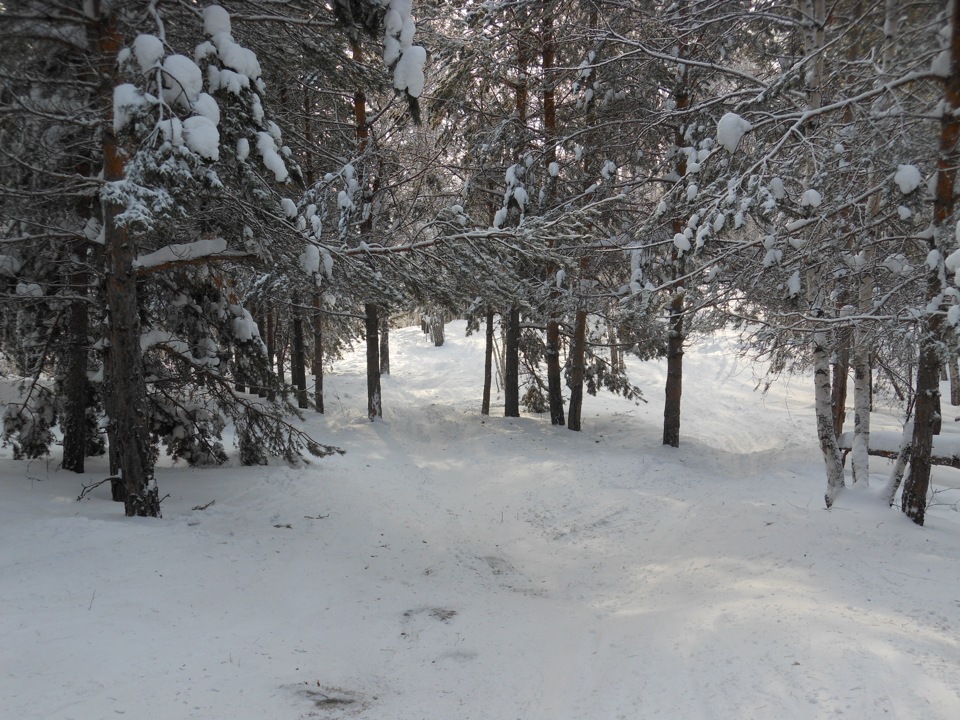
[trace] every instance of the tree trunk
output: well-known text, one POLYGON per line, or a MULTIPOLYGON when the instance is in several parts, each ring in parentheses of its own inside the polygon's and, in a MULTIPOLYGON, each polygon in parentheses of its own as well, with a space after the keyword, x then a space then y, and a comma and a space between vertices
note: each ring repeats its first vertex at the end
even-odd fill
POLYGON ((430 335, 435 347, 439 347, 443 345, 445 341, 445 337, 444 333, 445 329, 445 314, 442 308, 434 308, 430 316, 430 335))
MULTIPOLYGON (((133 265, 136 255, 136 241, 117 220, 124 207, 108 201, 104 203, 104 241, 106 306, 110 323, 106 326, 107 351, 111 356, 109 376, 105 376, 104 391, 111 443, 115 446, 125 493, 125 511, 127 516, 160 517, 159 494, 154 475, 154 458, 149 436, 146 389, 140 345, 137 280, 133 265)), ((113 79, 122 38, 116 30, 113 17, 104 15, 96 20, 102 74, 106 78, 113 79)), ((110 116, 103 125, 104 179, 107 184, 124 182, 126 154, 120 146, 110 116)), ((112 81, 107 90, 112 93, 112 81)))
MULTIPOLYGON (((546 13, 542 20, 543 116, 546 144, 544 163, 548 165, 556 161, 557 126, 555 84, 556 80, 555 73, 556 46, 553 35, 552 15, 546 13)), ((546 327, 546 357, 548 389, 548 401, 552 426, 561 426, 565 424, 562 389, 560 354, 560 324, 558 318, 549 318, 546 327)), ((547 181, 544 205, 550 207, 556 179, 551 177, 547 181)), ((555 283, 550 298, 556 301, 560 295, 555 283)), ((547 274, 549 280, 555 270, 549 267, 547 274)))
POLYGON ((869 350, 866 338, 861 338, 854 350, 854 437, 851 456, 851 463, 854 485, 869 486, 869 454, 871 407, 871 369, 869 359, 869 350))
POLYGON ((684 293, 678 288, 670 305, 669 333, 667 351, 667 378, 666 376, 663 434, 663 444, 679 448, 680 438, 680 418, 682 386, 684 343, 684 293))
POLYGON ((490 415, 490 405, 492 378, 492 372, 494 345, 494 313, 492 309, 488 309, 486 315, 485 349, 484 378, 481 415, 490 415))
POLYGON ((819 441, 825 464, 828 482, 825 497, 826 507, 831 508, 839 491, 844 485, 844 478, 842 456, 837 443, 837 437, 833 425, 830 358, 826 333, 817 331, 814 336, 813 358, 814 370, 816 421, 819 441))
POLYGON ((951 332, 947 343, 948 347, 947 367, 950 392, 950 404, 953 406, 960 406, 960 373, 958 373, 958 360, 957 347, 958 337, 956 332, 951 332))
POLYGON ((385 312, 384 315, 380 320, 380 330, 379 363, 381 376, 390 374, 389 345, 389 318, 385 312))
POLYGON ((833 378, 831 388, 831 403, 833 414, 834 429, 838 437, 842 433, 846 415, 847 388, 850 365, 850 332, 847 328, 840 331, 838 339, 837 360, 833 365, 833 378))
POLYGON ((506 329, 505 348, 505 365, 504 396, 505 402, 504 417, 519 417, 519 351, 520 329, 520 312, 518 307, 514 306, 510 310, 506 329))
MULTIPOLYGON (((266 323, 268 366, 271 373, 275 373, 278 377, 282 384, 282 371, 278 370, 276 363, 277 352, 276 354, 275 320, 274 311, 272 304, 268 304, 266 311, 266 323)), ((267 400, 274 401, 276 396, 273 383, 270 383, 267 392, 267 400)))
POLYGON ((366 353, 367 376, 368 416, 371 421, 378 417, 382 417, 382 410, 378 332, 379 325, 377 304, 366 303, 364 307, 365 311, 366 353))
POLYGON ((87 374, 89 337, 89 316, 87 302, 87 272, 81 270, 72 274, 71 284, 77 297, 72 303, 69 310, 69 326, 67 330, 68 349, 64 371, 64 383, 65 397, 63 419, 61 425, 63 432, 63 469, 84 474, 88 443, 88 430, 87 411, 90 392, 87 374))
POLYGON ((306 382, 306 365, 305 346, 302 315, 296 310, 293 319, 293 346, 291 356, 291 368, 292 380, 296 388, 295 393, 297 400, 298 407, 303 410, 309 407, 306 382))
POLYGON ((574 333, 570 351, 570 371, 568 384, 570 388, 570 394, 567 424, 568 429, 575 431, 581 431, 581 417, 585 368, 585 355, 587 311, 583 309, 577 311, 575 318, 574 333))
POLYGON ((322 330, 321 297, 320 293, 314 293, 314 312, 313 321, 314 341, 313 372, 315 379, 315 404, 317 412, 321 414, 325 412, 324 408, 323 387, 323 353, 322 330))
MULTIPOLYGON (((940 363, 937 347, 941 340, 942 317, 939 307, 929 310, 923 322, 917 378, 910 471, 904 484, 901 509, 918 525, 924 525, 930 477, 930 460, 934 430, 939 421, 939 385, 940 363)), ((946 82, 944 107, 942 113, 936 191, 934 200, 933 229, 929 241, 931 251, 938 250, 940 259, 937 267, 928 274, 927 297, 931 303, 941 296, 944 273, 943 258, 948 255, 952 247, 948 239, 955 234, 949 226, 955 203, 955 185, 959 155, 957 146, 960 139, 960 117, 956 114, 960 104, 960 2, 955 2, 952 9, 950 50, 951 72, 946 82)))
POLYGON ((560 354, 560 325, 558 321, 552 320, 547 323, 546 336, 546 354, 548 381, 548 391, 551 420, 552 425, 564 426, 565 422, 562 392, 560 354))

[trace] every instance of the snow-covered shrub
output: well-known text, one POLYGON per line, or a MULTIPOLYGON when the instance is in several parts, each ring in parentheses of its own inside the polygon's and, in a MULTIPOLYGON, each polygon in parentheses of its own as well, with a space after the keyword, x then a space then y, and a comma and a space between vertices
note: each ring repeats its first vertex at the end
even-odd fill
POLYGON ((47 389, 39 385, 34 385, 25 402, 8 404, 3 415, 3 446, 11 445, 15 459, 34 459, 49 455, 50 445, 55 441, 51 428, 56 423, 56 408, 53 394, 47 389))

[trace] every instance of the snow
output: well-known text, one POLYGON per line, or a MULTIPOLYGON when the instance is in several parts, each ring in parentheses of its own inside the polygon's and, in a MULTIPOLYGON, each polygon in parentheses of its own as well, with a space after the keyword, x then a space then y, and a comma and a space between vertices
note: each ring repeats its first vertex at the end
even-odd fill
POLYGON ((274 173, 274 176, 277 182, 284 182, 288 179, 289 174, 282 159, 277 151, 274 139, 269 133, 261 131, 257 133, 257 148, 265 167, 274 173))
POLYGON ((165 53, 164 47, 162 41, 154 35, 146 34, 140 34, 134 40, 132 50, 142 73, 146 73, 150 70, 156 67, 159 62, 163 57, 165 53))
POLYGON ((800 202, 800 206, 805 207, 818 208, 822 203, 822 196, 816 189, 808 189, 802 194, 800 202))
POLYGON ((916 166, 907 164, 900 164, 894 176, 894 181, 904 195, 911 193, 921 185, 922 181, 922 177, 920 171, 916 166))
POLYGON ((552 177, 556 177, 559 175, 560 169, 558 162, 553 161, 548 164, 548 174, 552 177))
POLYGON ((203 86, 203 73, 193 60, 184 55, 177 54, 166 57, 163 62, 163 100, 170 105, 176 104, 188 110, 198 98, 203 86))
POLYGON ((164 141, 176 146, 181 146, 183 143, 183 123, 178 117, 174 116, 168 119, 162 120, 157 123, 157 127, 162 135, 164 141))
POLYGON ((319 272, 321 263, 320 249, 313 245, 306 245, 304 253, 300 255, 300 262, 305 272, 309 275, 313 275, 319 272))
POLYGON ((793 297, 799 294, 801 290, 801 280, 799 271, 795 271, 789 278, 787 284, 788 296, 793 297))
MULTIPOLYGON (((728 336, 691 340, 684 357, 685 415, 681 448, 660 445, 665 362, 628 362, 652 403, 638 406, 613 396, 585 397, 583 433, 552 427, 547 416, 500 417, 503 401, 495 397, 491 417, 479 416, 484 334, 464 337, 464 322, 456 322, 438 349, 416 328, 392 330, 391 375, 383 378, 384 421, 366 421, 362 353, 348 353, 325 377, 329 414, 308 413, 305 429, 348 452, 298 469, 280 465, 197 470, 167 463, 158 469, 164 519, 126 519, 104 485, 76 503, 82 485, 107 476, 106 460, 96 458, 85 477, 58 470, 58 461, 25 463, 0 453, 0 647, 0 692, 7 716, 21 720, 91 719, 124 716, 147 720, 310 718, 373 720, 505 720, 809 718, 952 720, 960 715, 960 518, 955 469, 935 467, 938 498, 922 530, 883 505, 881 488, 891 465, 871 457, 873 488, 843 490, 833 511, 823 510, 823 464, 817 448, 810 377, 775 384, 764 398, 753 391, 757 377, 735 356, 728 336)), ((878 413, 879 430, 895 430, 896 420, 878 413)))
POLYGON ((200 93, 193 105, 193 109, 196 114, 203 116, 210 120, 215 126, 219 125, 220 119, 220 109, 218 104, 212 96, 206 93, 200 93))
POLYGON ((689 239, 684 233, 678 233, 674 235, 673 242, 674 246, 681 252, 688 252, 691 248, 691 244, 689 239))
POLYGON ((728 112, 718 121, 717 130, 717 142, 731 154, 735 152, 743 135, 752 130, 753 125, 737 114, 732 112, 728 112))
POLYGON ((419 97, 424 89, 425 79, 423 70, 426 62, 426 50, 420 46, 411 46, 403 51, 395 69, 393 85, 395 89, 406 92, 413 97, 419 97))
POLYGON ((197 115, 186 118, 183 122, 183 128, 184 140, 188 148, 202 157, 212 161, 219 161, 219 133, 216 126, 208 117, 201 115, 197 115))
POLYGON ((122 83, 114 87, 113 94, 113 128, 116 133, 122 131, 145 106, 146 102, 144 95, 137 86, 127 83, 122 83))
POLYGON ((286 198, 281 198, 281 210, 287 219, 292 220, 297 217, 297 207, 293 200, 286 198))
POLYGON ((143 268, 148 268, 179 261, 189 261, 222 253, 227 249, 227 241, 222 238, 215 238, 186 243, 168 245, 154 252, 140 256, 134 261, 134 267, 143 268))
POLYGON ((213 36, 222 33, 230 34, 232 32, 230 15, 222 6, 216 5, 212 5, 205 8, 202 13, 204 26, 204 32, 208 35, 213 36))

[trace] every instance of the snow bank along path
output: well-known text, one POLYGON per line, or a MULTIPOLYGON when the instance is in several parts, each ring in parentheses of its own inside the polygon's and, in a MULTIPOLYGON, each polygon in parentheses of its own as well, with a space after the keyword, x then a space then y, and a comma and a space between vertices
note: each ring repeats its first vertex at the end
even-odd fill
POLYGON ((319 439, 344 446, 348 454, 303 468, 160 469, 164 520, 125 519, 103 488, 81 504, 74 501, 82 479, 45 464, 0 459, 0 696, 5 718, 90 720, 124 715, 141 720, 319 718, 467 720, 843 718, 960 718, 960 514, 947 490, 921 530, 879 502, 887 463, 872 457, 877 490, 845 491, 832 512, 822 509, 823 471, 815 441, 807 380, 777 386, 764 399, 752 391, 755 379, 722 338, 696 343, 687 354, 682 448, 659 446, 663 366, 637 363, 635 377, 652 402, 639 406, 612 397, 586 398, 583 433, 551 428, 547 418, 479 417, 482 337, 463 338, 463 323, 448 328, 446 345, 435 349, 415 328, 393 332, 392 375, 384 379, 384 422, 366 422, 362 356, 348 356, 327 379, 327 415, 306 420, 319 439))

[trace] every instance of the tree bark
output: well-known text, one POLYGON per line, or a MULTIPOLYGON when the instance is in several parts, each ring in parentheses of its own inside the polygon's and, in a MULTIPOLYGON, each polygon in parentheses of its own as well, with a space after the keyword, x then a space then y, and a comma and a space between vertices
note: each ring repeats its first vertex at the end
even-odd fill
POLYGON ((84 474, 88 445, 88 428, 87 413, 90 390, 87 374, 89 338, 89 315, 86 296, 88 276, 86 271, 80 270, 71 274, 71 285, 76 296, 69 309, 69 326, 67 330, 67 341, 68 347, 64 372, 64 388, 65 392, 64 415, 61 425, 63 432, 63 469, 84 474))
POLYGON ((815 408, 819 441, 825 464, 828 483, 825 498, 826 507, 831 508, 839 491, 844 485, 844 478, 842 456, 837 441, 837 437, 833 424, 831 381, 830 355, 826 333, 817 331, 814 335, 813 357, 815 392, 815 408))
POLYGON ((866 340, 861 338, 854 350, 854 437, 851 462, 854 485, 869 486, 869 452, 871 409, 870 405, 871 395, 871 369, 869 359, 869 351, 867 347, 861 347, 861 343, 866 346, 866 340))
POLYGON ((505 403, 504 412, 505 417, 519 417, 519 351, 520 329, 520 312, 518 307, 514 306, 509 309, 509 317, 506 328, 505 351, 505 371, 504 394, 505 403))
POLYGON ((571 366, 569 377, 570 396, 568 409, 567 428, 574 431, 581 431, 581 417, 585 368, 585 353, 587 314, 586 310, 582 309, 576 312, 573 339, 571 344, 569 361, 571 366))
POLYGON ((439 347, 443 345, 445 341, 445 314, 442 308, 435 308, 431 311, 430 320, 430 335, 435 347, 439 347))
POLYGON ((313 372, 315 380, 315 405, 318 413, 324 414, 323 378, 323 356, 321 298, 320 293, 314 293, 314 310, 313 323, 314 339, 313 372))
POLYGON ((490 405, 492 378, 492 372, 494 345, 494 313, 492 309, 488 309, 486 315, 485 343, 484 380, 481 410, 482 415, 490 415, 490 405))
POLYGON ((837 355, 837 361, 833 365, 833 378, 831 388, 831 403, 833 414, 834 429, 838 437, 842 433, 846 415, 846 407, 850 361, 850 331, 845 329, 839 332, 837 355))
POLYGON ((379 325, 377 304, 366 303, 364 307, 365 313, 367 385, 367 406, 368 416, 371 421, 378 417, 382 417, 382 409, 378 331, 379 325))
MULTIPOLYGON (((934 430, 939 421, 939 391, 940 359, 936 346, 941 342, 942 318, 939 307, 928 312, 923 321, 916 389, 910 471, 904 484, 901 502, 902 510, 918 525, 924 525, 930 477, 930 460, 934 430)), ((945 102, 942 112, 936 190, 934 201, 933 228, 929 241, 931 250, 938 250, 941 259, 937 267, 928 274, 927 297, 930 302, 941 296, 945 274, 943 260, 950 248, 948 237, 954 234, 949 225, 955 205, 955 186, 958 162, 960 158, 957 145, 960 138, 960 117, 956 114, 960 104, 960 1, 953 4, 951 24, 952 31, 950 43, 951 71, 945 85, 945 102)))
POLYGON ((389 345, 389 318, 385 312, 380 321, 380 336, 379 363, 381 376, 390 374, 389 345))
MULTIPOLYGON (((546 144, 545 161, 548 165, 556 161, 557 124, 554 68, 556 56, 556 47, 553 35, 552 16, 548 13, 543 17, 542 48, 543 92, 543 118, 546 144)), ((558 318, 549 318, 546 327, 546 357, 548 389, 548 401, 552 426, 561 426, 565 424, 562 390, 562 370, 560 360, 560 324, 558 318)), ((551 203, 554 186, 554 177, 547 180, 546 205, 551 203)), ((560 295, 555 285, 550 295, 555 301, 560 295)), ((549 268, 547 274, 549 279, 553 272, 553 268, 549 268)))
MULTIPOLYGON (((125 492, 125 511, 127 516, 160 517, 159 494, 154 475, 154 457, 149 435, 146 389, 140 343, 137 278, 133 265, 136 254, 136 241, 118 221, 118 217, 125 208, 109 200, 104 203, 104 240, 106 305, 110 320, 105 332, 110 360, 104 384, 105 404, 109 420, 108 431, 111 443, 115 448, 125 492)), ((117 54, 122 46, 122 38, 115 28, 115 18, 105 14, 91 21, 96 27, 102 75, 106 82, 104 96, 112 93, 117 54)), ((108 117, 103 126, 104 183, 118 183, 124 180, 126 155, 113 130, 112 112, 108 112, 108 117)))
MULTIPOLYGON (((684 340, 684 293, 678 288, 670 305, 669 332, 667 350, 667 374, 665 386, 664 425, 663 426, 663 444, 679 448, 680 440, 680 420, 683 368, 684 340)), ((682 258, 680 258, 681 266, 680 273, 682 273, 682 258)))
POLYGON ((293 346, 291 356, 291 368, 292 380, 294 384, 298 407, 303 410, 309 407, 306 380, 306 363, 303 321, 300 312, 296 311, 293 318, 293 346))
MULTIPOLYGON (((277 356, 276 347, 275 327, 276 321, 272 304, 268 304, 266 311, 266 333, 267 337, 266 341, 268 360, 268 366, 271 373, 275 373, 278 377, 282 384, 282 370, 277 369, 276 360, 277 356)), ((276 396, 273 383, 270 383, 267 392, 267 400, 274 401, 276 396)))

